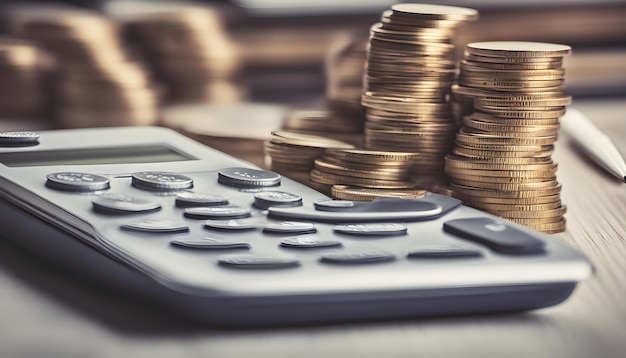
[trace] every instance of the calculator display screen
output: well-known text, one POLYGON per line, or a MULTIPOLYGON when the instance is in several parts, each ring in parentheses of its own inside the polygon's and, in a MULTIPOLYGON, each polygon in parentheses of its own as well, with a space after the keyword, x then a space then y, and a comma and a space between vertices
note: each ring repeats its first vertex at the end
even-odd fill
POLYGON ((49 166, 60 165, 88 165, 111 164, 146 163, 165 162, 184 161, 198 159, 165 145, 157 144, 151 145, 99 148, 87 148, 67 150, 36 151, 5 153, 0 154, 0 162, 9 167, 49 166))

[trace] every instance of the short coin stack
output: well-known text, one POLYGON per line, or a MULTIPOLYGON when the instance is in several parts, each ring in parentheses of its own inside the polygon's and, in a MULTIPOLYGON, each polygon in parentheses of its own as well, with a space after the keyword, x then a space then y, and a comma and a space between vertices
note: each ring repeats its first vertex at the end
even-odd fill
POLYGON ((351 144, 318 136, 309 135, 283 131, 274 131, 270 140, 264 143, 264 148, 266 156, 271 160, 271 170, 297 181, 315 188, 330 195, 330 187, 324 185, 320 185, 314 182, 310 182, 310 173, 314 166, 314 161, 323 156, 326 149, 331 148, 342 148, 346 149, 355 148, 351 144))
POLYGON ((229 39, 219 12, 206 6, 167 2, 163 3, 136 4, 132 2, 127 7, 120 6, 111 10, 111 15, 122 22, 130 36, 139 48, 143 49, 150 60, 158 78, 167 86, 167 96, 170 101, 176 103, 197 103, 236 102, 244 97, 245 93, 235 80, 240 68, 239 58, 234 43, 229 39))
POLYGON ((121 39, 116 25, 109 19, 95 12, 70 8, 50 9, 32 7, 18 11, 11 18, 11 30, 18 36, 29 39, 50 51, 55 57, 58 77, 55 84, 55 109, 57 119, 61 127, 85 127, 127 125, 148 125, 155 124, 158 117, 158 95, 142 63, 133 59, 121 39))
POLYGON ((563 57, 571 52, 571 48, 565 45, 529 42, 478 42, 467 45, 458 85, 453 88, 456 97, 473 104, 473 112, 463 117, 463 126, 456 135, 456 141, 452 154, 446 157, 446 171, 451 179, 451 188, 455 196, 467 204, 537 230, 549 233, 565 231, 565 206, 561 206, 560 195, 561 186, 557 181, 556 175, 557 165, 550 159, 559 127, 559 119, 565 112, 565 107, 572 99, 563 92, 564 72, 562 67, 563 57))
POLYGON ((459 24, 478 18, 477 10, 459 7, 421 4, 396 4, 382 14, 381 22, 374 24, 371 28, 367 57, 364 90, 361 101, 367 110, 365 130, 365 147, 372 150, 412 152, 421 154, 413 163, 414 180, 422 184, 440 181, 443 176, 444 157, 450 150, 458 125, 453 121, 447 95, 456 73, 453 39, 459 24))
POLYGON ((2 36, 0 42, 0 117, 21 118, 40 118, 45 115, 46 107, 46 94, 44 90, 45 73, 41 53, 33 43, 15 38, 2 36))
POLYGON ((390 152, 350 149, 327 149, 323 157, 315 160, 314 168, 311 172, 311 181, 328 186, 343 185, 374 189, 390 189, 410 189, 413 185, 411 178, 411 165, 415 155, 411 153, 399 152, 390 152))

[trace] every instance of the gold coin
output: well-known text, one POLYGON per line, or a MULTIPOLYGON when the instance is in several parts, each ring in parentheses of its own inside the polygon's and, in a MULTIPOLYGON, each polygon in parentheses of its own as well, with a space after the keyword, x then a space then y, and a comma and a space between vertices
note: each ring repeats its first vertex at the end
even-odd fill
POLYGON ((543 220, 551 218, 559 219, 565 214, 567 210, 567 206, 560 206, 556 208, 537 211, 530 211, 508 210, 496 210, 490 209, 490 213, 496 214, 496 215, 508 218, 525 219, 541 219, 543 220))
POLYGON ((496 99, 492 99, 480 97, 477 97, 474 101, 475 104, 479 106, 506 107, 506 106, 513 107, 547 107, 564 106, 568 105, 572 103, 572 97, 570 96, 564 95, 561 97, 527 100, 496 99))
POLYGON ((536 150, 541 151, 547 149, 540 147, 554 144, 557 139, 557 135, 552 135, 540 137, 536 136, 526 137, 507 137, 491 134, 479 134, 463 132, 456 133, 456 141, 474 149, 484 149, 522 151, 529 151, 536 150), (509 146, 509 149, 503 149, 502 146, 509 146))
POLYGON ((474 112, 468 117, 474 120, 495 124, 499 124, 515 126, 523 126, 546 125, 551 125, 558 124, 560 120, 556 117, 552 118, 505 118, 499 117, 495 115, 490 114, 481 112, 474 112))
POLYGON ((371 201, 378 198, 385 197, 416 198, 423 198, 427 193, 427 191, 423 189, 374 189, 354 187, 342 185, 333 185, 332 189, 332 197, 336 199, 358 201, 371 201))
POLYGON ((498 177, 527 178, 549 178, 556 175, 556 168, 537 170, 489 170, 446 168, 446 171, 453 179, 456 174, 462 174, 475 176, 498 177))
POLYGON ((293 145, 314 147, 321 148, 354 148, 354 145, 320 136, 309 135, 285 131, 274 131, 272 134, 272 143, 278 143, 289 144, 293 145))
POLYGON ((557 168, 557 164, 551 161, 539 163, 513 164, 503 163, 491 161, 477 160, 468 159, 453 155, 447 155, 445 158, 446 168, 453 169, 469 169, 476 170, 480 169, 489 170, 516 170, 520 169, 527 170, 534 170, 555 169, 557 168))
POLYGON ((409 179, 409 174, 407 170, 394 168, 388 169, 383 169, 365 170, 344 166, 338 165, 324 161, 320 159, 316 159, 314 162, 314 166, 318 171, 339 176, 346 176, 371 179, 400 181, 409 179))
POLYGON ((461 200, 465 203, 472 204, 490 204, 523 205, 527 205, 544 204, 553 203, 560 200, 560 195, 556 194, 543 196, 516 198, 510 198, 492 197, 472 195, 467 195, 455 192, 453 187, 452 189, 455 197, 461 200))
POLYGON ((560 193, 561 189, 560 183, 553 187, 528 190, 513 190, 507 191, 503 190, 485 189, 477 188, 456 184, 452 181, 451 187, 456 194, 471 196, 503 198, 529 198, 555 195, 560 193))
POLYGON ((553 151, 553 149, 549 149, 541 151, 500 151, 488 149, 484 150, 480 149, 475 149, 462 146, 457 143, 452 149, 452 153, 457 155, 464 156, 471 158, 490 158, 494 157, 511 158, 523 157, 544 158, 549 158, 553 151))
POLYGON ((491 203, 469 202, 464 203, 469 206, 491 212, 500 211, 535 212, 542 212, 540 211, 555 209, 561 206, 561 202, 562 201, 558 200, 553 202, 540 204, 497 204, 491 203))
POLYGON ((357 162, 378 164, 382 162, 402 162, 400 163, 408 162, 414 159, 418 156, 417 154, 408 152, 373 151, 361 149, 327 149, 325 153, 331 156, 340 158, 344 160, 357 162))
POLYGON ((462 124, 468 127, 483 131, 503 133, 511 133, 544 134, 557 134, 560 127, 558 120, 554 120, 555 124, 549 125, 507 125, 505 120, 503 124, 497 124, 474 120, 470 117, 466 116, 462 120, 462 124))
POLYGON ((392 13, 388 16, 393 19, 395 17, 415 19, 426 20, 442 20, 465 21, 474 20, 478 18, 478 11, 468 8, 453 6, 423 4, 404 3, 392 5, 391 7, 392 13))
POLYGON ((455 176, 452 180, 453 183, 460 185, 481 189, 487 189, 507 191, 524 190, 532 190, 548 188, 553 187, 557 184, 557 180, 545 181, 537 181, 529 182, 525 181, 518 183, 492 183, 484 181, 473 181, 461 179, 455 176))
POLYGON ((468 53, 483 56, 514 58, 533 58, 556 57, 562 57, 571 53, 571 47, 566 45, 549 43, 535 42, 509 41, 489 41, 485 42, 476 42, 468 44, 466 48, 468 53))
MULTIPOLYGON (((486 183, 503 184, 516 184, 533 183, 537 183, 556 180, 556 176, 547 177, 531 178, 520 177, 516 178, 508 177, 499 177, 475 175, 471 175, 460 173, 456 173, 453 179, 456 182, 466 181, 486 183)), ((547 160, 551 160, 550 158, 546 158, 547 160)))
POLYGON ((478 108, 482 111, 503 118, 530 119, 547 119, 558 118, 564 115, 566 111, 565 109, 536 111, 534 110, 514 110, 500 109, 478 108))
POLYGON ((311 171, 310 176, 311 181, 322 184, 327 184, 332 185, 339 184, 364 187, 369 188, 396 189, 403 189, 410 188, 413 184, 409 181, 400 181, 384 180, 370 179, 336 175, 319 171, 315 169, 311 171))

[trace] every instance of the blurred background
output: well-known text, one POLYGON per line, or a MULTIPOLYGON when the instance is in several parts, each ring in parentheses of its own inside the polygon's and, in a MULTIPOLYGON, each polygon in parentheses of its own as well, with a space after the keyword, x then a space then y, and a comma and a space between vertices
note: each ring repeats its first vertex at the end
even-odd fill
MULTIPOLYGON (((365 52, 369 29, 394 2, 383 0, 348 1, 324 0, 141 1, 137 0, 69 0, 65 1, 4 1, 0 7, 0 131, 138 125, 161 125, 171 127, 215 147, 263 166, 261 143, 269 137, 271 130, 282 128, 305 133, 318 133, 358 144, 362 127, 360 93, 365 52)), ((575 98, 626 96, 626 0, 517 0, 436 1, 436 3, 476 8, 480 14, 480 19, 463 26, 455 39, 458 59, 462 57, 465 44, 477 41, 505 40, 555 42, 572 46, 573 54, 566 59, 566 91, 575 98)))

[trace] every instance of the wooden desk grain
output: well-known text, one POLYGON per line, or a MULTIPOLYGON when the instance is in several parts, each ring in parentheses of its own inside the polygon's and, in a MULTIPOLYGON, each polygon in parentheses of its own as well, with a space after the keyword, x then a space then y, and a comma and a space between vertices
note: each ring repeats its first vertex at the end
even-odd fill
MULTIPOLYGON (((295 357, 529 357, 607 358, 626 357, 626 185, 599 170, 590 162, 582 159, 570 148, 564 135, 559 141, 554 158, 559 164, 558 178, 563 185, 562 199, 568 207, 568 230, 557 236, 584 252, 596 266, 595 277, 581 284, 570 299, 558 306, 523 314, 463 317, 257 330, 222 330, 203 327, 190 327, 134 302, 128 302, 92 287, 78 286, 75 282, 45 266, 4 241, 0 241, 0 358, 63 357, 295 357)), ((626 154, 626 99, 609 101, 577 102, 572 106, 586 113, 615 141, 622 153, 626 154)))

